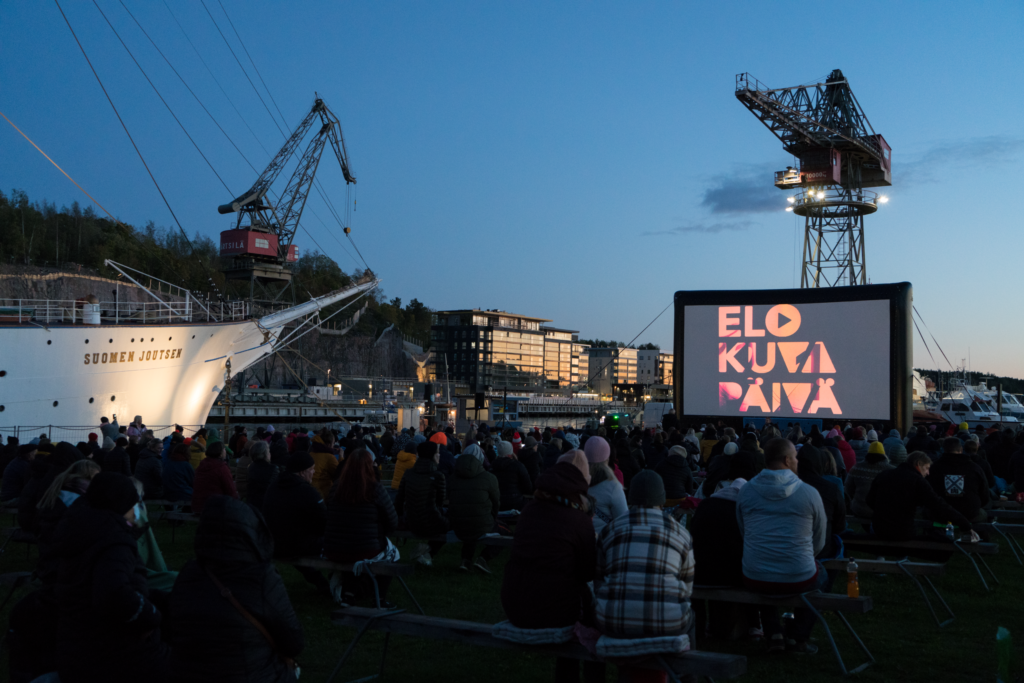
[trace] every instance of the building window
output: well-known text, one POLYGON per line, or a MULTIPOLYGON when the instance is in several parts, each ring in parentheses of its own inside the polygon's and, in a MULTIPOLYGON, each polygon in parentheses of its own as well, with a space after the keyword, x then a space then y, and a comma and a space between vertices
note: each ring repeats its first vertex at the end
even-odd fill
POLYGON ((257 238, 255 240, 255 247, 258 248, 269 249, 269 242, 267 239, 257 238))

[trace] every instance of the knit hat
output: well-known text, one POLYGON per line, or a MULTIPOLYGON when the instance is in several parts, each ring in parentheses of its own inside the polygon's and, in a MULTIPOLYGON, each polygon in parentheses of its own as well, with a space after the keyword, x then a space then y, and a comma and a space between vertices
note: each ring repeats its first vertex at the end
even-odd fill
POLYGON ((587 457, 583 451, 577 450, 572 450, 558 457, 556 463, 567 463, 573 466, 581 472, 588 486, 591 480, 590 471, 587 457))
POLYGON ((738 452, 739 448, 737 444, 732 441, 725 446, 723 450, 723 454, 728 455, 732 455, 738 452))
POLYGON ((522 446, 522 440, 520 435, 517 430, 513 435, 512 442, 513 453, 518 453, 522 446))
POLYGON ((102 450, 112 450, 115 446, 114 441, 108 436, 104 436, 102 444, 102 450))
POLYGON ((869 444, 868 454, 878 454, 885 455, 885 451, 884 447, 882 443, 876 440, 869 444))
POLYGON ((584 449, 588 462, 594 463, 605 462, 609 460, 610 456, 610 447, 607 441, 602 437, 597 436, 587 439, 584 449))
POLYGON ((564 434, 564 440, 568 441, 576 450, 580 447, 580 439, 578 435, 570 433, 564 434))
POLYGON ((315 462, 312 456, 308 452, 300 451, 293 454, 288 458, 286 466, 286 471, 292 473, 297 473, 305 471, 315 466, 315 462))
POLYGON ((527 436, 525 440, 525 447, 530 448, 537 446, 537 440, 532 436, 527 436))
POLYGON ((88 436, 88 440, 91 442, 98 441, 98 435, 95 433, 89 433, 88 436))
POLYGON ((91 507, 98 510, 108 510, 120 515, 124 514, 139 502, 139 496, 135 486, 130 478, 120 473, 112 472, 100 472, 91 481, 84 497, 91 507))
POLYGON ((272 434, 276 431, 273 425, 267 425, 269 426, 265 429, 266 433, 272 434))
POLYGON ((441 432, 437 432, 430 437, 430 442, 443 446, 447 446, 448 441, 446 435, 441 432))
POLYGON ((631 481, 628 496, 628 502, 630 506, 647 507, 663 506, 666 500, 666 494, 663 480, 658 473, 652 470, 645 469, 635 475, 631 481))
POLYGON ((410 440, 404 445, 402 451, 412 453, 417 453, 417 445, 414 441, 410 440))
POLYGON ((863 427, 856 427, 853 431, 853 435, 854 439, 859 440, 864 439, 865 433, 863 427))
POLYGON ((866 439, 870 442, 878 442, 878 433, 874 430, 868 430, 866 439))
POLYGON ((674 455, 678 455, 684 458, 688 458, 689 454, 685 447, 681 445, 675 445, 669 450, 668 455, 670 456, 674 455))
POLYGON ((466 447, 462 454, 465 455, 470 455, 478 459, 482 463, 484 462, 485 458, 483 450, 477 444, 473 443, 466 447))
POLYGON ((499 457, 509 457, 513 455, 513 447, 511 443, 506 441, 502 441, 497 444, 497 448, 499 457))
POLYGON ((428 442, 425 440, 416 445, 416 450, 418 457, 433 459, 438 452, 438 446, 436 443, 428 442))
POLYGON ((959 424, 959 430, 966 431, 970 430, 969 429, 969 425, 966 421, 959 424))

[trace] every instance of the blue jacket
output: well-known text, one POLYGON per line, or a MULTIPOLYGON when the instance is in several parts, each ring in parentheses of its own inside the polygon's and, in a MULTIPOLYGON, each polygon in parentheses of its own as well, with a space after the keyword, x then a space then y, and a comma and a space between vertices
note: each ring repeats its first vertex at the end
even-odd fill
POLYGON ((908 455, 906 447, 902 439, 899 435, 899 430, 893 429, 888 437, 882 443, 890 463, 894 465, 898 465, 906 460, 908 455))
POLYGON ((791 470, 773 470, 765 469, 742 487, 737 499, 736 514, 740 532, 744 539, 743 556, 743 575, 757 581, 781 583, 796 583, 808 580, 816 574, 815 556, 823 549, 827 540, 827 518, 818 490, 801 481, 791 470))
POLYGON ((193 494, 193 483, 195 472, 189 460, 168 460, 164 466, 163 477, 164 497, 170 501, 191 501, 193 494))

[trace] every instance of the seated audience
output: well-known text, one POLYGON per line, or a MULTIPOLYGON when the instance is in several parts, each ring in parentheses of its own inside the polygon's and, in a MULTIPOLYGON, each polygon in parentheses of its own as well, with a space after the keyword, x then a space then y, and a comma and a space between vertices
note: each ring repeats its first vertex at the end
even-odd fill
POLYGON ((416 445, 412 440, 408 440, 396 456, 395 468, 391 482, 391 487, 396 495, 400 485, 404 474, 415 465, 417 458, 417 450, 416 445))
POLYGON ((210 445, 204 459, 195 472, 193 484, 192 511, 196 514, 201 514, 207 500, 211 497, 217 495, 222 495, 237 499, 239 497, 232 478, 230 469, 224 458, 225 450, 223 442, 217 442, 210 445))
POLYGON ((336 478, 339 465, 338 459, 334 452, 335 435, 330 429, 325 428, 314 437, 309 450, 315 464, 315 471, 312 484, 320 493, 325 500, 336 478))
MULTIPOLYGON (((828 574, 815 559, 827 543, 827 517, 819 494, 813 487, 799 480, 796 448, 789 440, 775 438, 765 445, 765 469, 743 486, 737 499, 737 521, 744 540, 742 565, 745 584, 749 590, 769 594, 792 594, 827 588, 828 574)), ((797 608, 788 633, 784 634, 775 609, 763 610, 765 632, 769 635, 769 652, 788 650, 797 653, 814 653, 818 649, 808 640, 816 618, 809 609, 797 608)))
POLYGON ((160 636, 161 614, 149 599, 145 568, 139 554, 132 528, 139 499, 135 486, 129 478, 117 473, 100 473, 92 479, 82 501, 70 506, 53 535, 54 553, 60 558, 54 593, 59 607, 59 626, 56 633, 57 668, 61 683, 131 683, 167 681, 166 663, 169 653, 160 636))
POLYGON ((933 462, 929 456, 919 451, 909 453, 907 460, 894 468, 880 473, 875 477, 868 494, 867 503, 873 512, 872 527, 874 534, 885 540, 900 541, 911 540, 916 537, 914 521, 917 508, 925 507, 931 518, 953 523, 957 527, 969 531, 971 540, 975 542, 979 540, 968 519, 938 496, 926 480, 933 462))
POLYGON ((35 459, 38 449, 36 445, 30 443, 19 445, 16 458, 12 459, 3 472, 2 483, 0 483, 0 502, 7 503, 17 499, 21 494, 31 475, 31 463, 35 459))
POLYGON ((629 513, 610 521, 597 537, 595 576, 594 580, 596 625, 603 633, 616 638, 634 638, 687 634, 694 640, 694 619, 690 604, 694 575, 694 558, 690 533, 670 515, 664 513, 662 508, 666 500, 665 486, 655 471, 645 470, 634 477, 629 490, 629 513))
POLYGON ((128 445, 128 439, 123 436, 119 436, 113 443, 113 447, 108 451, 103 454, 101 465, 103 471, 116 472, 123 474, 130 477, 132 473, 130 461, 130 457, 126 449, 128 445))
MULTIPOLYGON (((449 522, 444 511, 444 503, 446 499, 446 485, 444 476, 437 468, 440 456, 438 444, 423 440, 417 446, 418 457, 415 465, 404 474, 394 503, 397 514, 405 520, 406 527, 417 536, 427 538, 446 533, 449 529, 449 522)), ((427 549, 421 548, 416 558, 419 563, 429 567, 433 558, 445 542, 430 540, 427 549)))
POLYGON ((494 462, 492 471, 498 482, 500 493, 500 511, 517 510, 522 511, 525 500, 523 496, 533 492, 531 479, 524 465, 516 459, 513 450, 513 444, 509 441, 499 441, 498 446, 498 459, 494 462))
POLYGON ((189 445, 182 442, 174 446, 167 461, 163 464, 163 478, 164 496, 166 500, 174 502, 183 502, 187 504, 191 504, 194 492, 194 483, 196 471, 191 464, 191 450, 189 445))
POLYGON ((272 481, 278 475, 278 468, 270 462, 270 446, 264 441, 247 441, 243 446, 247 451, 252 461, 248 468, 246 478, 246 502, 262 512, 266 492, 272 481))
POLYGON ((889 431, 889 436, 882 442, 886 456, 891 464, 897 465, 905 461, 907 457, 907 449, 898 429, 893 429, 889 431))
MULTIPOLYGON (((262 508, 263 515, 274 539, 274 556, 280 558, 317 557, 321 554, 327 518, 327 511, 323 499, 311 483, 315 472, 315 462, 309 453, 299 451, 289 456, 286 470, 280 474, 268 486, 262 508)), ((323 594, 331 595, 328 582, 318 570, 305 567, 295 567, 303 576, 323 594)))
POLYGON ((865 461, 854 466, 847 475, 845 486, 847 498, 852 501, 850 509, 854 516, 865 519, 873 518, 873 512, 867 501, 872 484, 876 476, 884 471, 893 469, 882 446, 876 442, 869 448, 869 452, 865 457, 865 461))
POLYGON ((273 540, 266 524, 255 510, 240 501, 224 496, 214 496, 207 501, 195 534, 195 557, 186 563, 169 597, 169 629, 171 636, 170 680, 203 683, 283 683, 296 679, 285 659, 298 656, 304 645, 302 625, 292 606, 283 581, 272 561, 273 540), (273 646, 249 618, 258 622, 273 639, 273 646), (230 598, 225 596, 224 589, 230 590, 230 598))
MULTIPOLYGON (((658 465, 655 470, 661 477, 664 483, 667 499, 677 501, 691 495, 694 490, 693 474, 689 464, 689 453, 683 445, 675 445, 669 450, 668 454, 658 465)), ((717 455, 716 460, 722 457, 717 455)))
MULTIPOLYGON (((956 436, 943 440, 943 456, 932 465, 928 481, 938 496, 967 519, 973 522, 983 522, 988 518, 984 508, 988 506, 990 498, 986 476, 982 470, 964 451, 964 444, 956 436)), ((931 519, 940 522, 950 521, 939 516, 931 519)))
MULTIPOLYGON (((821 452, 809 442, 800 448, 797 455, 798 465, 798 475, 801 480, 814 488, 819 494, 826 516, 826 543, 817 556, 821 558, 835 558, 839 550, 838 542, 833 536, 846 531, 846 508, 843 493, 836 483, 826 480, 823 475, 824 457, 831 459, 830 454, 821 452)), ((881 444, 876 441, 871 446, 881 448, 881 444)))
MULTIPOLYGON (((506 615, 514 626, 525 629, 541 629, 573 626, 580 621, 588 622, 584 615, 593 605, 588 583, 594 579, 596 563, 596 544, 587 495, 589 474, 586 458, 576 451, 571 462, 555 462, 538 477, 534 499, 524 508, 518 522, 509 560, 505 566, 501 594, 501 602, 506 615)), ((578 659, 556 658, 555 683, 579 682, 580 678, 578 659)), ((586 683, 604 682, 604 667, 600 664, 584 662, 584 670, 586 683)))
MULTIPOLYGON (((373 454, 362 447, 348 453, 339 479, 329 494, 327 506, 327 520, 323 546, 323 555, 332 561, 346 564, 369 560, 394 562, 399 559, 397 550, 386 537, 397 529, 398 517, 388 492, 376 477, 373 454)), ((369 599, 373 605, 374 594, 371 581, 365 576, 359 577, 346 573, 332 576, 330 587, 335 600, 341 604, 351 604, 358 599, 369 599)), ((391 606, 385 600, 391 577, 376 577, 382 607, 391 606)))
MULTIPOLYGON (((144 436, 139 440, 142 446, 139 452, 134 472, 135 478, 143 483, 146 498, 155 499, 164 495, 163 486, 163 462, 161 456, 162 445, 159 439, 144 436)), ((191 499, 191 490, 187 498, 191 499)))
POLYGON ((477 542, 484 534, 496 532, 500 499, 498 478, 483 469, 483 453, 476 445, 471 445, 457 459, 449 497, 448 517, 453 531, 462 542, 461 570, 468 571, 471 565, 488 574, 492 573, 487 562, 501 553, 499 547, 485 545, 477 562, 473 562, 477 542))

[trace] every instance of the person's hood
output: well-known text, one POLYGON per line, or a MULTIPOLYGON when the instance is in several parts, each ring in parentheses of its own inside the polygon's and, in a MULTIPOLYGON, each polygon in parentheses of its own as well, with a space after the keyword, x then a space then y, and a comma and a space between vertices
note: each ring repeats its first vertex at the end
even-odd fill
POLYGON ((468 453, 464 453, 456 459, 455 470, 455 475, 461 478, 470 479, 476 477, 484 471, 482 463, 475 455, 468 453))
POLYGON ((214 443, 222 441, 218 428, 209 428, 206 441, 208 446, 214 443))
POLYGON ((735 502, 737 499, 741 488, 748 483, 746 479, 738 478, 731 481, 728 486, 723 487, 711 495, 711 498, 716 498, 728 500, 735 502))
POLYGON ((891 429, 889 433, 889 437, 892 438, 901 438, 900 434, 898 429, 891 429))
POLYGON ((397 462, 403 463, 407 467, 414 465, 417 458, 416 454, 404 450, 398 453, 397 462))
POLYGON ((688 460, 689 454, 685 447, 680 445, 676 445, 671 448, 668 453, 668 457, 676 455, 688 460))
POLYGON ((580 470, 569 462, 559 462, 547 470, 537 479, 536 488, 545 492, 572 500, 581 499, 587 495, 588 484, 580 470))
POLYGON ((218 495, 207 499, 195 535, 194 548, 197 559, 202 566, 214 572, 245 568, 257 563, 268 563, 273 555, 273 538, 261 514, 254 507, 233 498, 218 495))
POLYGON ((799 487, 801 482, 797 475, 788 469, 778 470, 764 469, 746 484, 760 496, 767 500, 783 500, 791 496, 799 487))
POLYGON ((804 479, 810 476, 821 476, 823 472, 822 456, 819 450, 811 444, 805 444, 798 452, 797 457, 799 478, 804 479))
POLYGON ((73 557, 86 553, 94 554, 103 548, 122 545, 137 549, 137 542, 126 519, 121 515, 110 510, 102 510, 92 507, 83 496, 74 501, 59 523, 53 538, 54 547, 61 548, 61 557, 73 557))

